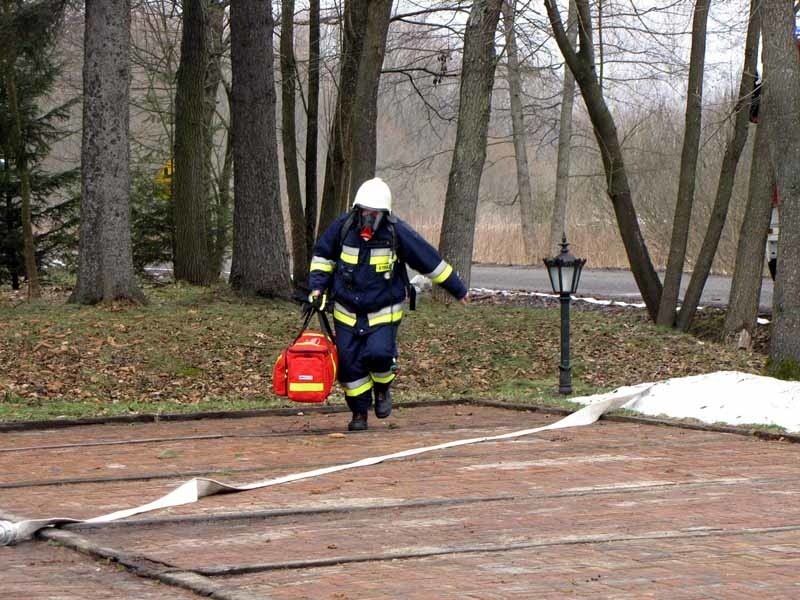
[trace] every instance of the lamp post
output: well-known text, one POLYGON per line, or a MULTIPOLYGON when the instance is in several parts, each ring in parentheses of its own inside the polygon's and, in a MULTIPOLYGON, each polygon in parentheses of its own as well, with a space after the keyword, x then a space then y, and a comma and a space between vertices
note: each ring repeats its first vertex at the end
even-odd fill
POLYGON ((544 259, 553 291, 559 295, 561 312, 561 347, 559 371, 559 393, 567 395, 572 393, 571 377, 570 346, 569 308, 572 294, 576 293, 578 286, 582 269, 587 259, 576 258, 569 251, 565 234, 562 234, 561 251, 557 257, 544 259))

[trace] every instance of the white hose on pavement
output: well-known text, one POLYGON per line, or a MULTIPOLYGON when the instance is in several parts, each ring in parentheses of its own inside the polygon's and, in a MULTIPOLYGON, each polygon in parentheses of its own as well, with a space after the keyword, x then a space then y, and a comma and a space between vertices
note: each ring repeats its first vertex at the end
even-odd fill
POLYGON ((647 393, 648 389, 611 397, 589 405, 550 425, 503 434, 458 440, 435 445, 410 449, 390 454, 362 459, 354 462, 302 472, 243 485, 232 485, 205 478, 194 478, 185 482, 162 497, 142 505, 87 519, 58 518, 58 517, 17 521, 0 520, 0 545, 10 545, 32 538, 37 531, 46 527, 75 523, 104 523, 159 509, 193 503, 204 497, 220 493, 235 493, 277 485, 320 476, 345 470, 373 465, 389 460, 406 458, 429 452, 482 442, 512 439, 550 430, 589 425, 597 421, 604 413, 621 407, 647 393))

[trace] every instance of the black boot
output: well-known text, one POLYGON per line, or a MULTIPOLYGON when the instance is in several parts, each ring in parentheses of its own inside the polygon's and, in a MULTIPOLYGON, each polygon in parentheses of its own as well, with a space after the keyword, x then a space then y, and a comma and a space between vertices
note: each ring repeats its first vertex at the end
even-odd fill
POLYGON ((367 412, 354 412, 352 419, 348 425, 348 431, 364 431, 368 429, 367 418, 367 412))
POLYGON ((374 386, 375 398, 374 409, 376 417, 380 419, 386 418, 391 415, 392 405, 390 386, 387 384, 377 384, 374 386))

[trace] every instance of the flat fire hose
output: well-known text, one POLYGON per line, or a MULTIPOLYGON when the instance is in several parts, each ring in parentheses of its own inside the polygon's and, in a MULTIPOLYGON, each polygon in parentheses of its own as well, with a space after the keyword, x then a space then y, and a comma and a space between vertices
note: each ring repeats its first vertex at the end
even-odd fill
POLYGON ((589 405, 550 425, 497 435, 457 440, 435 445, 410 449, 390 454, 362 459, 354 462, 297 473, 243 485, 232 485, 205 478, 194 478, 185 482, 165 495, 146 504, 87 519, 59 518, 58 517, 17 521, 0 520, 0 545, 12 545, 32 538, 40 529, 67 524, 82 523, 104 523, 155 510, 197 502, 201 498, 220 493, 235 493, 307 479, 350 469, 374 465, 388 460, 401 459, 429 452, 484 442, 512 439, 550 430, 589 425, 597 421, 604 413, 618 408, 647 393, 650 388, 612 397, 589 405))

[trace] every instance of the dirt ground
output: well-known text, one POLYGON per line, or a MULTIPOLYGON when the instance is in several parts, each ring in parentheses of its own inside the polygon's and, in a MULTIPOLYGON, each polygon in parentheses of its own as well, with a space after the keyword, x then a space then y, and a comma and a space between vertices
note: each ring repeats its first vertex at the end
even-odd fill
MULTIPOLYGON (((103 526, 73 525, 16 546, 0 548, 3 599, 194 598, 204 594, 223 599, 390 599, 707 598, 800 598, 800 468, 799 445, 729 434, 602 420, 592 426, 545 432, 515 440, 469 445, 269 488, 202 499, 197 503, 141 515, 103 526)), ((148 502, 195 475, 241 484, 425 445, 545 425, 558 416, 477 406, 439 406, 399 409, 385 422, 372 419, 367 433, 341 435, 349 415, 342 413, 136 424, 99 425, 0 433, 0 512, 25 517, 90 517, 148 502)))

